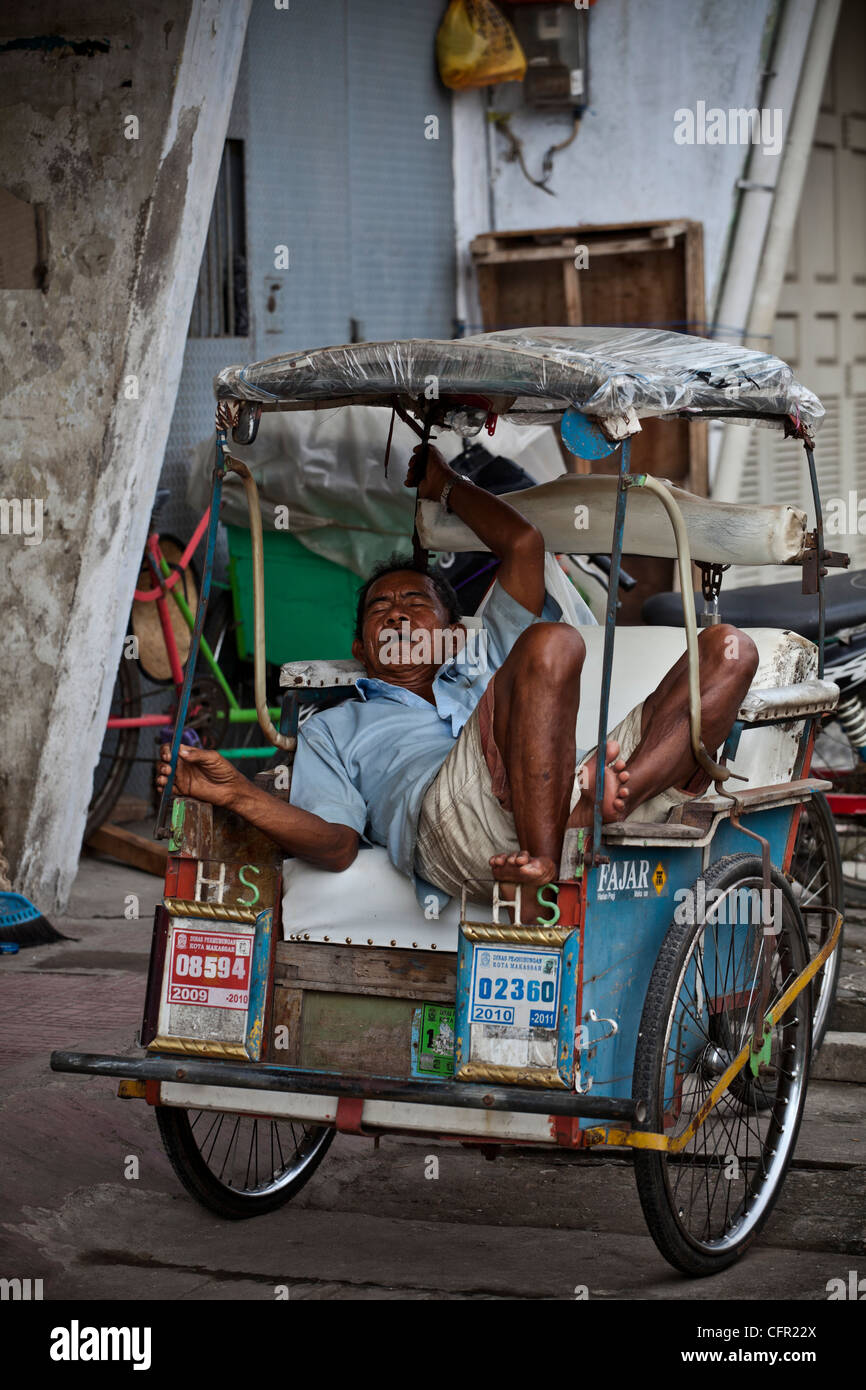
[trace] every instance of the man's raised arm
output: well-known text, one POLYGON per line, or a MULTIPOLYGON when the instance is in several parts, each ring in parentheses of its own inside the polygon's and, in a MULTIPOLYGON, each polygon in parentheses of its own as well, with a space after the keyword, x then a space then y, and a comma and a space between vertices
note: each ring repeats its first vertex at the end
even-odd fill
MULTIPOLYGON (((451 483, 446 502, 451 509, 501 561, 497 577, 504 589, 522 606, 537 616, 541 615, 545 599, 544 574, 544 542, 541 533, 507 502, 464 479, 449 466, 438 451, 430 445, 424 478, 418 487, 418 497, 439 501, 446 486, 451 483)), ((406 486, 415 486, 416 460, 422 445, 413 450, 406 486)))
MULTIPOLYGON (((181 745, 174 786, 176 792, 231 810, 265 833, 284 851, 323 869, 338 872, 350 867, 358 852, 359 833, 351 827, 333 823, 271 795, 248 780, 216 751, 195 749, 181 745)), ((166 782, 170 768, 170 746, 166 744, 161 747, 157 775, 157 785, 161 791, 166 782)))

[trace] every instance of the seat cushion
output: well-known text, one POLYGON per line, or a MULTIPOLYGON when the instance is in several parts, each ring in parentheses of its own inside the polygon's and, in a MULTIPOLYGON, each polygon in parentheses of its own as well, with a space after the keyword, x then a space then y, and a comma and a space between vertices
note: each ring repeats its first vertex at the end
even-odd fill
MULTIPOLYGON (((328 873, 296 859, 284 860, 282 926, 284 938, 357 945, 392 946, 409 949, 457 951, 460 902, 454 898, 437 917, 437 899, 432 895, 424 907, 418 904, 413 884, 391 864, 384 846, 362 846, 352 866, 340 873, 328 873)), ((477 905, 479 917, 486 920, 490 911, 489 905, 477 905)))

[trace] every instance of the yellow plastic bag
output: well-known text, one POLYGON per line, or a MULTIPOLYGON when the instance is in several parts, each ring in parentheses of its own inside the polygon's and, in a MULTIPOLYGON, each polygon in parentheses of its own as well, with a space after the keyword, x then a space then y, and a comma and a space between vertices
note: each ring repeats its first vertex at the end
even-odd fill
POLYGON ((441 79, 446 86, 453 89, 480 87, 506 81, 522 81, 526 71, 526 58, 512 26, 491 0, 451 0, 436 36, 437 60, 441 79))

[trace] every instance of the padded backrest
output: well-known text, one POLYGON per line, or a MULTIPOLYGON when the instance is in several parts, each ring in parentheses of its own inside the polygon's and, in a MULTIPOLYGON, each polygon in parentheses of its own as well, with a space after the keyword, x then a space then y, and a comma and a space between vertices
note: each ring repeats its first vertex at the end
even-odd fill
MULTIPOLYGON (((693 561, 753 565, 794 564, 803 558, 807 520, 805 511, 785 504, 749 506, 702 498, 670 485, 670 491, 682 510, 693 561)), ((571 474, 516 493, 507 494, 503 498, 540 530, 549 551, 582 554, 611 552, 617 481, 614 477, 571 474)), ((628 492, 623 552, 671 559, 676 556, 673 530, 660 500, 638 486, 628 492)), ((445 512, 438 502, 427 500, 419 502, 415 520, 422 545, 431 550, 474 551, 484 548, 471 530, 456 515, 445 512)))
MULTIPOLYGON (((685 633, 681 627, 622 627, 616 632, 608 728, 618 723, 633 706, 646 697, 685 650, 685 633)), ((802 721, 791 722, 783 726, 744 730, 732 768, 747 777, 750 786, 761 786, 791 779, 798 750, 802 721)), ((817 649, 811 642, 792 632, 771 628, 744 628, 758 648, 759 664, 751 689, 787 686, 806 678, 817 669, 817 649)), ((581 683, 581 702, 576 731, 578 747, 587 748, 596 743, 604 636, 602 628, 580 628, 587 652, 581 683)))

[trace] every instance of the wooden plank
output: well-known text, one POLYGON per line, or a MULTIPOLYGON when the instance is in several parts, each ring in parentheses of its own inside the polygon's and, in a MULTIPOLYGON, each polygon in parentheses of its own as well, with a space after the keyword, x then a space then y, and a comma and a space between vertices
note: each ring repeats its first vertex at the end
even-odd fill
POLYGON ((704 274, 703 231, 702 224, 695 222, 687 222, 684 240, 684 288, 686 331, 701 333, 706 329, 706 312, 704 274))
POLYGON ((171 842, 171 852, 187 858, 197 859, 209 857, 213 839, 213 805, 190 797, 185 797, 175 802, 175 817, 171 842))
POLYGON ((299 1066, 300 1056, 301 1026, 303 1007, 303 990, 276 985, 273 992, 273 1025, 271 1031, 271 1045, 268 1061, 286 1066, 299 1066), (286 1046, 277 1046, 284 1041, 286 1046), (287 1030, 284 1036, 280 1030, 287 1030))
MULTIPOLYGON (((690 221, 686 223, 684 241, 684 285, 687 331, 700 333, 704 331, 706 314, 704 271, 703 228, 699 222, 690 221)), ((699 496, 709 496, 708 457, 708 423, 704 420, 695 420, 688 424, 689 442, 688 448, 689 458, 688 487, 699 496)))
POLYGON ((574 225, 539 228, 529 228, 480 234, 470 244, 470 250, 474 253, 476 246, 482 251, 498 244, 521 239, 531 240, 543 238, 562 238, 578 235, 583 238, 585 234, 639 230, 650 234, 652 229, 680 228, 685 219, 654 219, 600 224, 582 224, 576 229, 574 225))
POLYGON ((409 1077, 411 1073, 412 1041, 412 1022, 416 1004, 404 999, 376 998, 344 994, 310 993, 304 999, 300 1059, 299 1066, 343 1073, 409 1077))
POLYGON ((524 247, 507 250, 495 250, 476 257, 476 265, 483 266, 516 263, 539 260, 573 260, 578 244, 574 239, 566 244, 556 244, 524 247))
POLYGON ((108 856, 132 867, 161 878, 165 875, 168 853, 166 843, 152 841, 115 825, 106 824, 94 831, 87 841, 87 848, 108 856))
POLYGON ((591 238, 586 239, 586 243, 589 247, 591 255, 617 255, 638 252, 653 252, 673 249, 675 242, 675 237, 654 238, 650 236, 645 238, 634 238, 606 239, 595 241, 591 238))
POLYGON ((573 260, 563 262, 563 283, 566 312, 565 323, 570 326, 578 326, 582 323, 581 290, 578 271, 573 260))
POLYGON ((486 331, 490 331, 499 326, 498 315, 498 288, 499 282, 495 270, 482 264, 476 264, 476 271, 479 301, 482 317, 482 322, 486 331))
POLYGON ((274 983, 288 988, 318 991, 344 992, 450 1003, 456 998, 457 954, 370 947, 358 948, 317 943, 278 942, 276 952, 274 983))
POLYGON ((595 240, 587 234, 582 241, 573 240, 567 243, 524 247, 491 251, 476 257, 476 266, 483 267, 504 264, 522 263, 530 261, 563 260, 573 259, 579 245, 586 244, 593 255, 610 255, 640 251, 652 252, 672 249, 674 245, 674 236, 654 236, 595 240))

